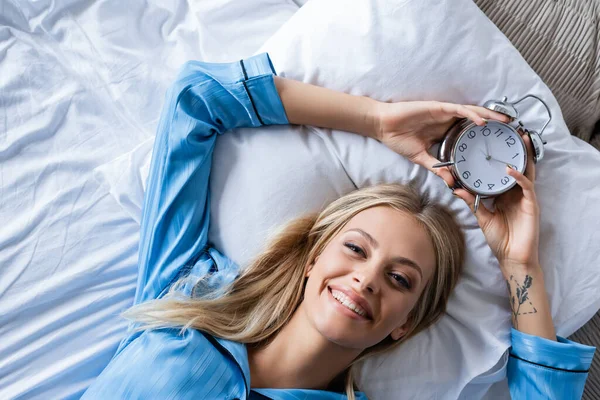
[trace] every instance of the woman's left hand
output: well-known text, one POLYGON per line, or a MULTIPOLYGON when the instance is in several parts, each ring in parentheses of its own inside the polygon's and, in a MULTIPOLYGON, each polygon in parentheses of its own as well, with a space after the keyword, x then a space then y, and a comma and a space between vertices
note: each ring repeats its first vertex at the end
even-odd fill
POLYGON ((467 118, 479 125, 484 125, 487 119, 494 119, 505 122, 509 119, 504 115, 482 107, 432 101, 413 101, 415 102, 377 103, 377 139, 394 151, 413 162, 426 168, 443 179, 449 187, 454 186, 454 179, 448 167, 434 168, 432 167, 440 161, 428 153, 430 147, 443 139, 445 133, 456 120, 462 118, 467 118))
MULTIPOLYGON (((526 270, 539 267, 539 225, 540 213, 534 186, 536 172, 533 160, 534 152, 530 138, 526 135, 522 135, 528 154, 525 175, 506 166, 506 173, 517 181, 517 186, 499 196, 494 203, 495 211, 488 210, 481 202, 475 215, 477 220, 492 251, 498 260, 503 273, 508 280, 512 270, 517 269, 526 270)), ((473 211, 475 200, 475 196, 464 189, 455 189, 454 194, 463 199, 473 211)))

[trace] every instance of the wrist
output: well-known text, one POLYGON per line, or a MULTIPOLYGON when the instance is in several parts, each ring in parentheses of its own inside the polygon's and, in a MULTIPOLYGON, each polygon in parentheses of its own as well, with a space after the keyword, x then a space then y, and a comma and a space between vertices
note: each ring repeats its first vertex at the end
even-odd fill
POLYGON ((539 262, 534 262, 522 263, 506 261, 500 263, 500 267, 505 278, 508 280, 510 276, 514 275, 518 276, 531 275, 543 275, 543 271, 539 262))
POLYGON ((372 131, 369 136, 381 142, 383 138, 383 121, 385 117, 385 110, 387 103, 382 102, 370 99, 371 103, 369 107, 369 114, 370 124, 372 127, 372 131))

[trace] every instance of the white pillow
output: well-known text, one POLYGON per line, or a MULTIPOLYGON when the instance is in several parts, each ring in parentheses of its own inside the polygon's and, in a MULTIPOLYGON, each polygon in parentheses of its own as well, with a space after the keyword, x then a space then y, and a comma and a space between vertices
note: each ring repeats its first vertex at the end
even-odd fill
MULTIPOLYGON (((226 133, 217 139, 214 153, 210 184, 211 208, 211 222, 209 228, 209 241, 216 247, 239 265, 243 266, 260 250, 270 230, 277 228, 281 223, 310 210, 316 211, 340 196, 356 188, 333 153, 328 150, 328 145, 321 137, 310 132, 311 128, 300 126, 272 126, 259 129, 239 129, 226 133)), ((154 136, 144 141, 133 150, 95 169, 94 174, 97 180, 105 184, 112 195, 128 214, 139 223, 154 141, 154 136)))
MULTIPOLYGON (((546 157, 537 167, 536 188, 542 213, 540 252, 557 332, 565 337, 583 325, 600 307, 599 279, 596 271, 600 257, 597 225, 600 221, 600 154, 587 144, 569 135, 554 97, 510 43, 470 0, 355 1, 350 8, 343 0, 309 1, 258 51, 269 51, 278 74, 354 94, 395 101, 429 99, 476 104, 506 95, 512 100, 530 92, 544 98, 552 110, 554 119, 543 134, 547 142, 546 157)), ((376 141, 348 133, 309 128, 273 127, 259 130, 241 130, 223 135, 217 142, 211 186, 212 199, 210 241, 241 265, 260 249, 267 231, 287 218, 316 209, 356 186, 361 187, 380 182, 415 182, 434 199, 453 208, 464 227, 468 245, 464 276, 449 303, 448 316, 392 353, 365 361, 358 382, 370 398, 473 398, 481 396, 494 381, 502 378, 505 359, 500 359, 509 345, 510 317, 505 282, 473 216, 461 200, 454 197, 439 178, 394 153, 376 141), (500 373, 491 373, 471 381, 495 366, 500 373)), ((98 176, 109 184, 113 195, 138 220, 144 192, 139 187, 148 174, 139 167, 150 160, 151 140, 131 153, 98 169, 98 176), (127 182, 136 182, 137 190, 132 192, 127 182)), ((542 107, 529 103, 521 109, 524 121, 532 127, 542 126, 545 116, 542 107)))
MULTIPOLYGON (((531 92, 546 100, 551 107, 554 118, 543 135, 548 142, 546 157, 538 166, 537 190, 542 213, 540 255, 551 300, 553 317, 559 334, 567 336, 588 320, 600 307, 599 279, 597 272, 600 253, 598 224, 600 220, 600 154, 589 145, 571 136, 566 127, 555 99, 549 90, 505 37, 470 0, 437 1, 431 0, 354 2, 351 8, 342 0, 307 2, 259 51, 269 51, 279 75, 359 95, 365 95, 384 101, 431 99, 476 104, 506 96, 513 100, 531 92)), ((509 312, 505 286, 494 258, 468 208, 459 202, 451 205, 457 209, 466 229, 468 248, 465 277, 450 302, 447 319, 400 349, 393 357, 383 356, 366 361, 361 382, 367 393, 398 393, 402 388, 418 386, 415 397, 456 397, 460 385, 448 389, 447 381, 465 383, 494 364, 508 344, 509 312), (450 356, 452 361, 440 368, 439 359, 450 356)), ((353 182, 360 187, 382 181, 398 180, 398 176, 416 178, 426 189, 442 187, 435 176, 416 166, 410 167, 397 156, 372 140, 367 147, 363 138, 341 132, 325 133, 336 146, 336 151, 353 182)), ((532 102, 521 107, 523 120, 532 127, 541 127, 547 117, 542 107, 532 102)))

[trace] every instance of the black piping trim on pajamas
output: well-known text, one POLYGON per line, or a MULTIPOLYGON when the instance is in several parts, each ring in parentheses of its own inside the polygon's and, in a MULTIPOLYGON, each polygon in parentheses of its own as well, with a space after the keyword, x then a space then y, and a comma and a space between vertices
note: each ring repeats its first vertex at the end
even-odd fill
MULTIPOLYGON (((217 350, 222 349, 231 359, 234 363, 239 369, 242 374, 242 376, 244 376, 244 372, 242 368, 239 364, 236 359, 230 351, 225 347, 218 342, 215 337, 208 333, 204 332, 201 331, 201 334, 206 337, 217 350)), ((245 382, 244 383, 246 397, 249 397, 249 389, 247 386, 245 382)))
POLYGON ((589 369, 587 370, 572 370, 561 368, 553 367, 537 363, 524 359, 510 353, 510 357, 529 363, 535 365, 546 368, 554 370, 567 372, 580 373, 589 373, 589 369))
POLYGON ((265 396, 260 393, 253 391, 251 391, 250 398, 252 400, 274 400, 270 397, 265 396))
POLYGON ((240 60, 240 64, 244 75, 244 80, 247 80, 248 78, 248 76, 244 65, 243 60, 240 60))
POLYGON ((261 125, 265 125, 258 112, 254 102, 251 94, 247 86, 246 81, 248 77, 243 61, 244 60, 240 60, 240 64, 245 78, 243 82, 244 87, 247 93, 252 105, 254 111, 261 125))

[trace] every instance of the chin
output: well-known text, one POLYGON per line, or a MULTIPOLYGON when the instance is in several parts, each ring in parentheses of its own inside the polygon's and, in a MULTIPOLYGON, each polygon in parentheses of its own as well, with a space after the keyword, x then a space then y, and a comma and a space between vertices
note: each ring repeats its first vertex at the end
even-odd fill
POLYGON ((366 348, 364 335, 368 335, 369 326, 365 322, 356 320, 341 313, 329 304, 324 304, 320 303, 315 306, 308 317, 312 324, 321 335, 331 342, 343 347, 358 349, 362 349, 366 348))
POLYGON ((332 327, 325 327, 324 329, 319 331, 327 340, 341 347, 355 349, 362 349, 367 348, 363 345, 361 340, 355 337, 349 336, 347 332, 341 331, 332 327))

